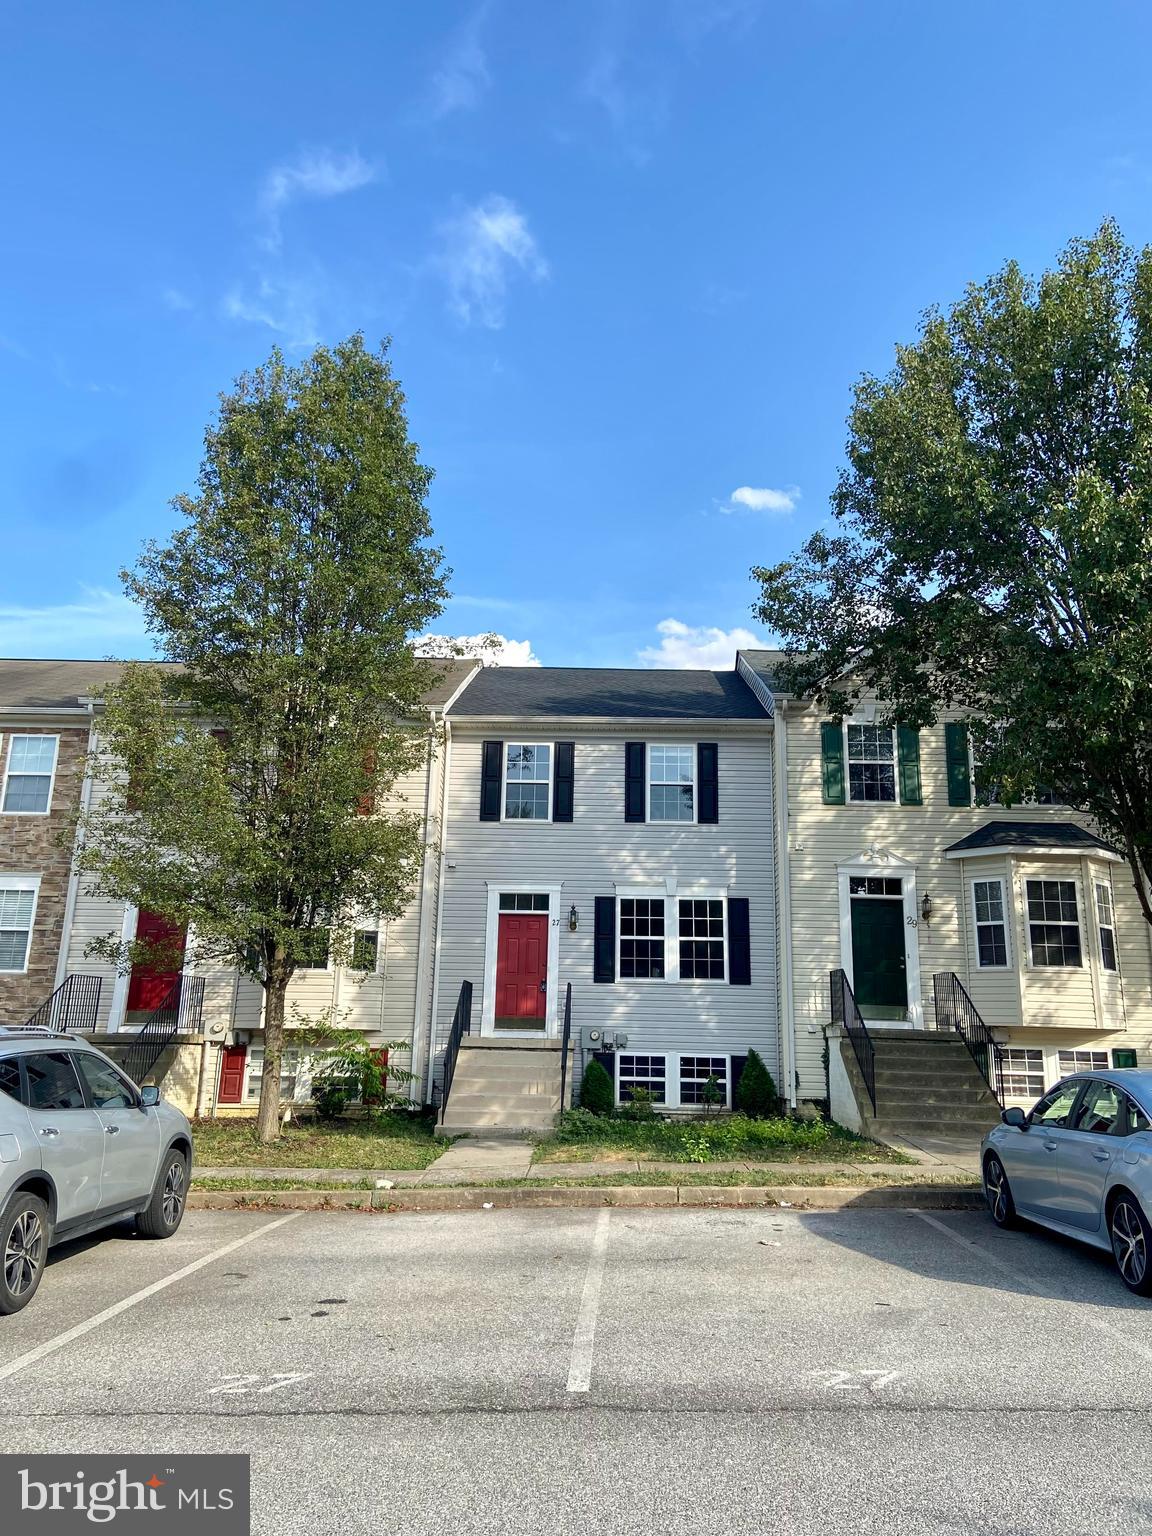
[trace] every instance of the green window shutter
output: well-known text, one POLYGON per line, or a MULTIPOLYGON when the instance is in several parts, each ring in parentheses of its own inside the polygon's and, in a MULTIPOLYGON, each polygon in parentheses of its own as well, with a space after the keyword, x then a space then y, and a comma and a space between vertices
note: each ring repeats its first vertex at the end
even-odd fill
POLYGON ((900 802, 906 805, 922 805, 922 790, 921 785, 919 731, 914 728, 897 725, 897 750, 899 774, 900 802))
POLYGON ((821 726, 823 803, 828 804, 845 804, 845 780, 843 734, 841 723, 834 721, 825 721, 821 726))
POLYGON ((966 807, 972 805, 972 793, 967 726, 962 722, 946 722, 945 727, 945 747, 949 805, 966 807))

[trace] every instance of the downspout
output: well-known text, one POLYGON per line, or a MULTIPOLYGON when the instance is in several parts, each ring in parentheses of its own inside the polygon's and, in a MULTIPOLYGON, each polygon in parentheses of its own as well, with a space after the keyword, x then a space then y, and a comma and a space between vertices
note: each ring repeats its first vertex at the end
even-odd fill
POLYGON ((436 1040, 439 1009, 441 943, 445 890, 449 820, 449 793, 452 747, 451 722, 445 717, 444 722, 445 741, 441 784, 440 837, 432 994, 427 1059, 426 1088, 426 1102, 430 1102, 434 1081, 436 1040))
MULTIPOLYGON (((423 822, 424 851, 422 864, 417 965, 417 981, 414 1005, 409 1069, 415 1074, 408 1090, 415 1101, 426 1098, 421 1072, 417 1065, 425 1054, 424 1037, 429 1015, 430 954, 433 936, 434 910, 433 898, 436 890, 435 862, 430 858, 434 771, 439 767, 440 757, 436 750, 436 709, 429 708, 429 725, 423 822)), ((383 1029, 383 1011, 386 1006, 388 950, 386 930, 385 947, 385 974, 381 1024, 383 1029)))
MULTIPOLYGON (((70 947, 78 895, 78 889, 80 876, 76 861, 83 843, 83 828, 79 827, 74 845, 62 921, 60 947, 55 974, 54 989, 62 985, 67 976, 70 947)), ((87 709, 91 718, 88 748, 89 759, 86 765, 82 786, 79 813, 81 818, 85 817, 90 809, 93 786, 91 758, 96 748, 96 735, 93 706, 90 702, 87 709)))
POLYGON ((790 825, 788 786, 787 722, 784 707, 777 707, 774 716, 774 789, 779 905, 778 915, 781 1033, 781 1058, 788 1104, 795 1108, 798 1096, 795 1066, 795 1020, 791 906, 790 825))

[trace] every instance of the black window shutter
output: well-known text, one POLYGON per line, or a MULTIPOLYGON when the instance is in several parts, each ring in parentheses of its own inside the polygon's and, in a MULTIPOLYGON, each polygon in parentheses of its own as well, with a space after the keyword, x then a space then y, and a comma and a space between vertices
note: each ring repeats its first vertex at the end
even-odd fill
POLYGON ((919 732, 916 728, 898 725, 896 730, 900 796, 901 803, 907 805, 922 805, 919 732))
POLYGON ((625 822, 641 823, 646 821, 646 745, 642 742, 626 742, 625 747, 625 822))
POLYGON ((748 1060, 747 1054, 730 1056, 730 1104, 733 1109, 737 1109, 737 1092, 742 1075, 748 1060))
POLYGON ((479 820, 484 821, 500 821, 504 745, 502 741, 485 740, 482 744, 482 770, 479 820))
POLYGON ((945 747, 949 805, 966 807, 972 804, 972 792, 969 762, 968 731, 965 722, 954 721, 945 723, 945 747))
POLYGON ((554 822, 571 822, 573 818, 574 792, 574 742, 556 742, 555 747, 552 818, 554 822))
POLYGON ((728 983, 735 985, 751 985, 751 979, 749 902, 747 898, 730 898, 728 900, 728 983))
POLYGON ((719 818, 718 801, 718 745, 714 743, 698 743, 697 748, 697 820, 701 823, 718 823, 719 818))
POLYGON ((616 941, 616 897, 595 897, 594 982, 615 982, 616 941))
POLYGON ((822 766, 822 795, 824 804, 845 804, 845 779, 843 734, 841 724, 836 721, 825 721, 821 726, 822 766))

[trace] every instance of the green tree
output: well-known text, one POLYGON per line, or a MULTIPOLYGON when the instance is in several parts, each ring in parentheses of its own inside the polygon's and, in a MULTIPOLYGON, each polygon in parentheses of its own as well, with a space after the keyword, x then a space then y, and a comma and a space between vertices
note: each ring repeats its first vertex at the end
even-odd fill
MULTIPOLYGON (((423 855, 419 817, 404 809, 386 809, 382 797, 427 749, 429 726, 420 699, 436 669, 413 655, 410 639, 440 612, 447 591, 425 504, 431 476, 409 438, 403 397, 383 349, 371 354, 357 336, 291 367, 278 352, 222 399, 218 419, 208 428, 196 494, 175 500, 184 522, 166 545, 148 544, 134 570, 122 573, 127 591, 140 603, 161 654, 178 669, 132 664, 106 693, 94 770, 100 785, 82 825, 79 862, 101 892, 187 925, 193 956, 237 966, 263 986, 265 1051, 257 1127, 263 1141, 279 1134, 279 1079, 288 986, 296 969, 324 950, 347 961, 357 920, 397 917, 411 899, 423 855)), ((101 946, 123 966, 139 955, 109 936, 101 946)))
POLYGON ((736 1086, 735 1107, 742 1113, 753 1118, 772 1118, 780 1112, 780 1102, 775 1083, 760 1054, 754 1049, 750 1049, 744 1066, 736 1086))
POLYGON ((611 1115, 615 1108, 615 1096, 611 1076, 600 1062, 592 1057, 585 1069, 581 1085, 579 1100, 581 1108, 597 1115, 611 1115))
POLYGON ((862 688, 875 688, 892 720, 931 725, 944 707, 969 713, 977 758, 1007 804, 1030 799, 1043 787, 1090 815, 1125 850, 1144 915, 1152 923, 1152 286, 1152 250, 1132 250, 1109 221, 1090 239, 1072 241, 1053 270, 1032 281, 1013 263, 967 293, 947 314, 929 311, 915 344, 898 348, 894 371, 884 379, 865 376, 856 389, 845 468, 833 499, 834 527, 813 534, 793 559, 753 571, 762 588, 756 612, 782 637, 787 652, 784 685, 842 714, 862 688))

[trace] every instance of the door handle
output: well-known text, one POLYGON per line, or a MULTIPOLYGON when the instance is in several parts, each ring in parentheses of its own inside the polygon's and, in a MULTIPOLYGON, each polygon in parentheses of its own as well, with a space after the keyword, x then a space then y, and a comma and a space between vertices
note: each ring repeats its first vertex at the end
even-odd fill
POLYGON ((539 983, 539 988, 542 992, 546 992, 546 978, 542 978, 539 983))
POLYGON ((105 1135, 115 1135, 120 1133, 120 1127, 116 1125, 105 1125, 105 1135))
POLYGON ((1053 1151, 1057 1149, 1059 1143, 1054 1140, 1044 1141, 1045 1150, 1049 1151, 1053 1151))
POLYGON ((1092 1154, 1095 1160, 1099 1162, 1108 1162, 1111 1158, 1111 1153, 1104 1149, 1094 1149, 1092 1154))
POLYGON ((60 1133, 58 1128, 50 1127, 42 1127, 40 1130, 40 1135, 44 1137, 58 1137, 60 1133))

